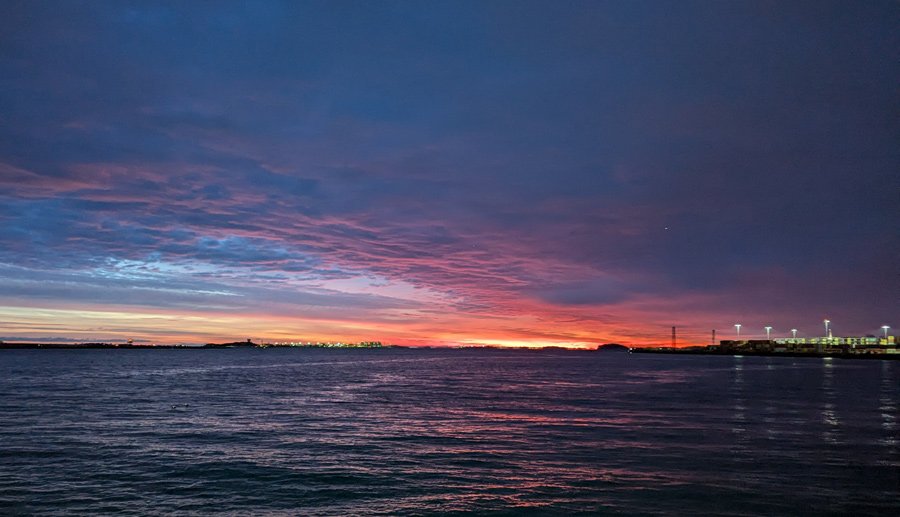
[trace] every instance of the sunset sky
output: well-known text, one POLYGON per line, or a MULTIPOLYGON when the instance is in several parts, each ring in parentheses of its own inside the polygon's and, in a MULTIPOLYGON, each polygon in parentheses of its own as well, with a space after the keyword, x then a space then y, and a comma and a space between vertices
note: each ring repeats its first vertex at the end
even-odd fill
POLYGON ((594 346, 600 343, 667 344, 671 326, 679 326, 680 343, 708 344, 710 329, 729 339, 740 322, 745 336, 772 334, 822 335, 826 316, 837 335, 877 334, 882 325, 900 326, 900 89, 900 4, 894 1, 710 2, 441 1, 407 2, 1 2, 0 7, 0 339, 107 340, 184 343, 246 339, 376 340, 405 345, 481 344, 594 346))

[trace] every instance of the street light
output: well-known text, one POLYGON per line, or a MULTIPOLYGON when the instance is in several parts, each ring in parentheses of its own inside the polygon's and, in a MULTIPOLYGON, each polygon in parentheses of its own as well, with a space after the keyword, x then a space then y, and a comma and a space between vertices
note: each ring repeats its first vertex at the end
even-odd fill
POLYGON ((884 338, 887 339, 888 334, 887 334, 890 327, 886 325, 885 325, 880 328, 883 330, 884 334, 884 338))
POLYGON ((763 328, 765 328, 767 339, 767 341, 770 340, 770 333, 773 327, 769 326, 767 326, 763 328))
POLYGON ((740 324, 735 324, 736 332, 737 336, 737 340, 740 340, 740 330, 742 325, 740 324))
POLYGON ((797 331, 797 329, 791 329, 792 334, 792 338, 796 339, 797 331))

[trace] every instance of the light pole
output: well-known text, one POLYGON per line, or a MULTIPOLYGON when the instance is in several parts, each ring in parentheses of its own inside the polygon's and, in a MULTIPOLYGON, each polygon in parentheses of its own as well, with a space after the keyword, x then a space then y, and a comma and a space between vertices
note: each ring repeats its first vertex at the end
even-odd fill
POLYGON ((830 320, 826 319, 824 320, 825 332, 825 337, 827 338, 829 334, 828 333, 829 328, 830 320))
POLYGON ((886 325, 885 325, 880 328, 882 329, 884 334, 884 338, 887 339, 888 333, 888 331, 890 327, 886 325))
POLYGON ((767 340, 768 342, 770 339, 770 333, 773 327, 769 326, 765 326, 767 327, 764 327, 766 332, 767 340))
POLYGON ((797 333, 797 329, 791 329, 792 334, 792 338, 796 339, 797 333))
POLYGON ((742 325, 740 324, 736 324, 734 325, 736 329, 737 339, 739 342, 740 338, 740 330, 742 325))

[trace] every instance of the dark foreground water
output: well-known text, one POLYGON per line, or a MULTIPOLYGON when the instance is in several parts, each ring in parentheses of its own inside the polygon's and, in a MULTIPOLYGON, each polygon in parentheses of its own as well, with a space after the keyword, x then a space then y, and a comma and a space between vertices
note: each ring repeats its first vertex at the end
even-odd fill
POLYGON ((317 515, 470 513, 535 514, 900 514, 900 362, 772 358, 691 357, 584 352, 385 350, 229 350, 0 350, 0 514, 172 514, 317 515))

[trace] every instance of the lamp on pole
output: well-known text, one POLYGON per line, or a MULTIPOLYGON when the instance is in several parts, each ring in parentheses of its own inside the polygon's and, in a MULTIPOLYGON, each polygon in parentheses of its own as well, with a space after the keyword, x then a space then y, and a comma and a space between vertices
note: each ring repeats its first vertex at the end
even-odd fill
POLYGON ((740 340, 740 330, 742 325, 740 324, 735 324, 737 339, 738 340, 740 340))
POLYGON ((796 339, 797 333, 797 329, 791 329, 792 334, 792 338, 796 339))
POLYGON ((887 339, 888 333, 888 331, 890 327, 886 325, 885 325, 880 328, 882 329, 884 334, 884 338, 887 339))
POLYGON ((764 327, 766 332, 767 340, 768 342, 770 339, 770 334, 773 327, 769 326, 766 326, 764 327))

